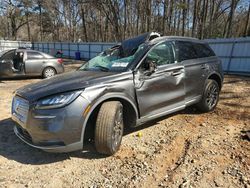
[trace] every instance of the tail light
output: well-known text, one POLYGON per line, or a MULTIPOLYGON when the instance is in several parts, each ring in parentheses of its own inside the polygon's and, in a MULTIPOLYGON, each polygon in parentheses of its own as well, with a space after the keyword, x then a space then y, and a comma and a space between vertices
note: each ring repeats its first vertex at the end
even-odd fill
POLYGON ((57 60, 59 64, 62 64, 63 62, 63 58, 62 60, 61 58, 57 60))

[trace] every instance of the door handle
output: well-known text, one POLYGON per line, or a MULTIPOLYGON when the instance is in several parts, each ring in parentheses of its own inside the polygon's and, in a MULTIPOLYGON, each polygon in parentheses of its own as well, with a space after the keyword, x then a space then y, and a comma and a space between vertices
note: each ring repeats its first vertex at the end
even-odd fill
POLYGON ((181 74, 183 72, 181 71, 174 71, 170 74, 173 76, 176 76, 181 74))

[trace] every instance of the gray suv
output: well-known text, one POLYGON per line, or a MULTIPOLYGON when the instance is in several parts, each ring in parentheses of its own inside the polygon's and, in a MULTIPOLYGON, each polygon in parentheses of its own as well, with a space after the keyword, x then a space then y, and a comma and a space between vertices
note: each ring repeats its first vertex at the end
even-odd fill
MULTIPOLYGON (((12 119, 17 123, 14 130, 19 138, 31 146, 51 152, 66 152, 84 149, 84 141, 92 139, 98 152, 109 155, 114 154, 120 147, 124 128, 137 126, 148 121, 183 109, 194 104, 202 112, 212 111, 217 105, 223 81, 223 76, 221 62, 208 45, 203 41, 197 39, 180 37, 169 37, 157 37, 138 45, 137 50, 130 50, 131 53, 123 53, 123 44, 119 45, 105 51, 81 66, 76 72, 63 74, 50 79, 26 86, 17 90, 13 99, 12 108, 12 119)), ((136 47, 130 44, 131 48, 136 47)))

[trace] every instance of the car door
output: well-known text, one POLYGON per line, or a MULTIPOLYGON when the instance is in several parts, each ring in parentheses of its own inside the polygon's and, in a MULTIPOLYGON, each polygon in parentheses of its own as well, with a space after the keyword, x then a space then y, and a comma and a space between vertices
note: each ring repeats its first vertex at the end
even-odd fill
POLYGON ((25 66, 25 70, 27 75, 41 75, 41 73, 44 61, 44 57, 41 53, 34 51, 27 51, 26 53, 25 66))
POLYGON ((185 98, 186 104, 192 103, 196 101, 201 95, 203 90, 203 86, 206 78, 205 73, 206 66, 205 61, 202 61, 199 57, 194 47, 194 43, 187 41, 177 41, 176 44, 176 50, 177 58, 178 62, 184 66, 185 70, 185 90, 186 96, 185 98))
POLYGON ((176 62, 174 57, 173 44, 172 42, 164 42, 154 46, 145 56, 142 61, 138 69, 135 73, 134 80, 137 98, 139 108, 141 117, 146 117, 148 118, 166 114, 176 111, 183 108, 185 96, 184 87, 184 67, 176 62), (148 64, 152 64, 156 65, 156 69, 151 73, 149 73, 148 64))
POLYGON ((24 73, 24 51, 22 50, 18 50, 20 49, 16 50, 13 60, 13 71, 18 74, 20 75, 24 73))
POLYGON ((12 71, 13 65, 13 59, 15 52, 15 50, 11 50, 7 52, 0 57, 0 77, 8 77, 13 75, 13 69, 12 71))

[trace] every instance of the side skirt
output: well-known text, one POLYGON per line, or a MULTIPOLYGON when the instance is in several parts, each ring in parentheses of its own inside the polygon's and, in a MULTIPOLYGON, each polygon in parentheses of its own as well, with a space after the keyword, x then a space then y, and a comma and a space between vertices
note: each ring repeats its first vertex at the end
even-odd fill
POLYGON ((147 116, 145 116, 141 118, 136 121, 136 126, 134 127, 136 127, 145 123, 154 119, 164 116, 168 115, 173 113, 184 109, 189 106, 190 106, 200 101, 201 100, 201 96, 197 96, 188 101, 185 101, 185 105, 182 105, 171 109, 166 111, 163 111, 159 113, 153 115, 147 116))

